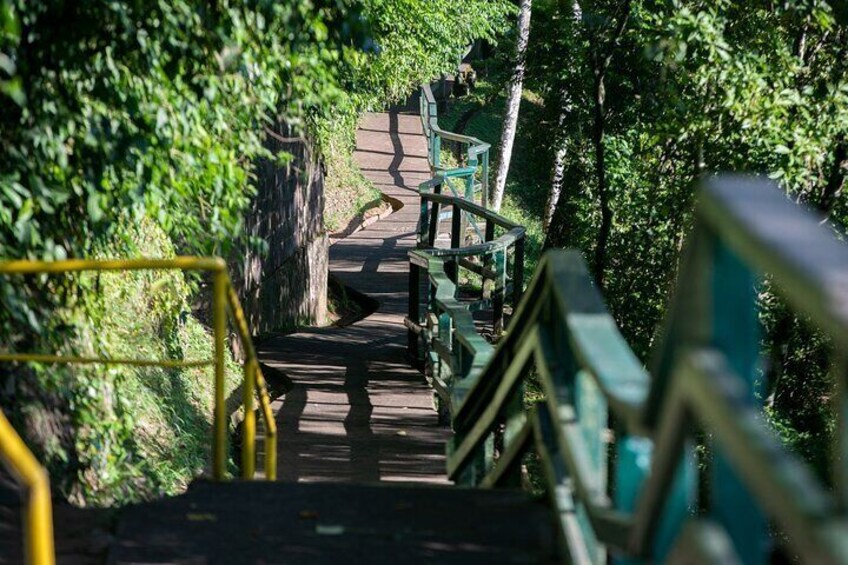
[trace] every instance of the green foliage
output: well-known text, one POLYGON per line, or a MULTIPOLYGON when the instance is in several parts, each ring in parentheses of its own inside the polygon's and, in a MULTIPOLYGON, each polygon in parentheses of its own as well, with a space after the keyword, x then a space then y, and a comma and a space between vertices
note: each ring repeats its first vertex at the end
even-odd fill
MULTIPOLYGON (((544 204, 547 189, 546 154, 535 151, 537 141, 534 137, 533 129, 544 116, 541 101, 532 90, 524 89, 521 110, 516 136, 513 162, 507 184, 505 199, 500 212, 505 217, 524 226, 527 230, 525 253, 525 281, 530 281, 542 252, 545 237, 541 219, 541 210, 544 204)), ((467 123, 463 134, 475 137, 495 147, 500 139, 502 117, 505 110, 505 98, 497 95, 500 88, 488 79, 479 79, 473 93, 469 96, 459 99, 438 117, 440 126, 449 131, 455 131, 456 124, 466 112, 477 107, 484 100, 493 99, 492 103, 480 108, 467 123)), ((497 171, 497 151, 490 151, 490 171, 497 171)), ((449 155, 444 151, 443 160, 449 155)))
MULTIPOLYGON (((359 14, 341 2, 210 3, 162 0, 157 2, 87 3, 6 1, 1 48, 9 93, 0 113, 0 256, 51 259, 87 255, 99 242, 120 240, 122 227, 150 217, 165 230, 183 253, 224 255, 240 234, 242 213, 252 194, 253 163, 263 155, 264 126, 282 118, 295 126, 342 95, 337 81, 345 52, 362 44, 364 27, 359 14), (20 84, 19 96, 9 85, 20 84)), ((18 343, 44 336, 36 315, 61 303, 62 290, 31 281, 14 287, 0 280, 0 292, 7 307, 0 312, 4 341, 18 343)))
MULTIPOLYGON (((464 6, 441 0, 258 0, 85 2, 0 0, 0 245, 0 257, 53 260, 74 257, 172 256, 175 252, 225 255, 242 236, 242 215, 253 195, 254 165, 261 158, 288 159, 288 155, 270 155, 263 145, 267 126, 282 122, 315 141, 328 159, 329 191, 349 182, 356 185, 353 209, 375 194, 352 162, 352 137, 359 111, 404 97, 414 85, 454 66, 463 48, 476 37, 493 37, 509 8, 506 1, 473 0, 464 6)), ((178 490, 206 464, 212 383, 204 371, 113 368, 3 367, 15 384, 0 401, 49 468, 63 493, 80 503, 114 504, 178 490)), ((189 313, 192 283, 179 274, 136 273, 89 276, 0 278, 0 347, 11 350, 95 355, 206 358, 210 352, 207 332, 189 313)))
POLYGON ((323 155, 326 171, 324 190, 325 203, 324 224, 328 231, 336 232, 345 228, 351 219, 361 213, 369 206, 380 201, 380 192, 363 174, 354 160, 356 115, 344 116, 332 123, 328 121, 324 123, 327 128, 322 134, 323 155))
POLYGON ((494 42, 506 26, 506 17, 512 10, 511 4, 503 0, 469 0, 459 3, 448 0, 361 0, 362 16, 369 22, 371 35, 367 49, 361 52, 345 52, 347 65, 341 79, 345 95, 334 101, 331 110, 317 119, 313 129, 325 160, 327 171, 326 195, 327 211, 325 226, 331 230, 340 229, 379 194, 356 169, 352 156, 356 123, 362 111, 377 109, 405 99, 419 84, 430 81, 442 74, 455 72, 464 50, 478 38, 494 42))
MULTIPOLYGON (((827 215, 840 233, 848 223, 848 210, 843 192, 847 170, 846 139, 848 132, 848 28, 844 3, 810 0, 736 2, 599 0, 588 2, 540 2, 535 5, 525 86, 538 93, 545 103, 519 122, 530 125, 531 162, 544 161, 540 168, 549 175, 555 149, 565 149, 565 181, 546 245, 581 248, 590 259, 595 254, 601 223, 601 200, 598 188, 595 100, 598 63, 610 57, 601 93, 604 101, 602 145, 612 224, 603 267, 604 295, 630 344, 643 359, 648 359, 675 277, 680 250, 691 221, 693 185, 699 176, 724 170, 756 172, 778 180, 790 195, 827 215), (629 4, 629 19, 619 39, 614 42, 614 32, 629 4)), ((786 312, 770 288, 763 291, 764 348, 770 359, 769 377, 777 383, 769 398, 769 415, 784 438, 823 471, 836 420, 827 400, 832 397, 834 384, 826 360, 827 345, 819 334, 786 312)), ((522 171, 518 162, 508 191, 530 217, 543 217, 542 204, 524 196, 539 175, 522 171)), ((526 158, 527 151, 517 151, 518 159, 526 158)))
POLYGON ((506 27, 506 17, 513 9, 509 3, 501 0, 466 0, 459 2, 447 0, 363 0, 363 14, 372 23, 376 52, 357 61, 352 76, 352 89, 359 97, 373 105, 400 99, 408 95, 415 85, 432 80, 442 73, 455 71, 464 49, 476 39, 496 40, 497 34, 506 27))
MULTIPOLYGON (((139 368, 124 366, 71 366, 30 364, 7 375, 13 385, 12 397, 0 398, 1 405, 50 471, 55 487, 76 504, 100 506, 127 503, 179 491, 208 464, 214 387, 213 376, 208 368, 187 369, 139 368)), ((80 292, 53 316, 57 322, 68 326, 63 333, 67 340, 56 350, 63 354, 158 359, 209 359, 213 353, 210 333, 189 313, 189 287, 182 273, 174 271, 142 271, 127 273, 80 274, 76 285, 80 292)), ((133 248, 149 256, 173 257, 173 243, 149 220, 127 229, 133 248)), ((241 377, 237 366, 230 361, 228 368, 226 394, 234 395, 241 377)), ((102 248, 111 252, 122 247, 120 243, 102 248)))
POLYGON ((295 2, 242 5, 160 1, 99 4, 18 2, 12 9, 26 43, 9 45, 15 80, 23 84, 24 105, 3 104, 1 146, 5 159, 0 174, 0 209, 5 210, 0 222, 0 255, 56 258, 80 253, 95 235, 109 230, 121 217, 145 214, 156 219, 186 250, 201 253, 223 252, 222 243, 238 232, 241 211, 250 196, 251 159, 262 154, 262 125, 281 115, 291 123, 303 119, 308 111, 340 95, 334 79, 347 36, 335 20, 342 16, 338 9, 295 2), (58 209, 70 220, 63 224, 54 216, 58 209))

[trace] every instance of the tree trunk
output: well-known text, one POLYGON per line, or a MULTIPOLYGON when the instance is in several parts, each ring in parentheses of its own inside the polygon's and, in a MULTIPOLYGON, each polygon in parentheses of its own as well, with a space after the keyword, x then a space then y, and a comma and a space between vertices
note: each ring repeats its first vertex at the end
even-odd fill
MULTIPOLYGON (((568 91, 563 87, 559 94, 560 108, 556 134, 557 138, 551 180, 551 184, 545 209, 544 224, 544 233, 548 232, 562 192, 565 169, 565 158, 567 154, 569 139, 564 130, 567 119, 572 109, 572 105, 568 91)), ((573 29, 576 30, 582 18, 582 9, 579 2, 575 1, 571 3, 571 17, 573 21, 573 29)))
POLYGON ((495 181, 494 189, 491 196, 491 208, 496 211, 500 210, 502 204, 505 186, 510 164, 518 118, 525 71, 525 58, 529 37, 532 0, 521 0, 518 21, 518 38, 516 46, 516 54, 514 67, 508 88, 507 104, 499 150, 498 166, 495 181))
MULTIPOLYGON (((560 138, 554 157, 551 185, 545 209, 544 224, 544 233, 547 233, 549 229, 562 192, 563 183, 565 168, 565 157, 567 153, 568 145, 568 137, 563 135, 560 138)), ((558 122, 558 127, 562 129, 567 113, 563 110, 560 115, 558 122)))
POLYGON ((605 108, 604 73, 598 73, 594 82, 594 118, 593 139, 595 152, 597 187, 601 217, 601 221, 595 251, 595 277, 600 289, 604 288, 606 261, 606 250, 612 226, 613 216, 606 182, 605 151, 603 141, 605 130, 605 108))
POLYGON ((599 288, 603 290, 605 280, 606 258, 606 250, 613 223, 613 213, 606 179, 605 150, 603 141, 605 133, 605 77, 615 51, 620 39, 624 32, 630 13, 630 0, 625 0, 622 6, 622 13, 611 38, 606 55, 601 54, 602 47, 598 45, 591 59, 593 63, 595 79, 593 84, 594 116, 593 139, 595 150, 597 185, 601 220, 594 257, 595 277, 599 288))

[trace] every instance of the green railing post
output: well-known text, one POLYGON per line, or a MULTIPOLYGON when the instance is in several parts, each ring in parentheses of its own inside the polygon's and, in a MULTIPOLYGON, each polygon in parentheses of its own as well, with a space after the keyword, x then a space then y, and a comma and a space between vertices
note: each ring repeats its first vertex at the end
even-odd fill
MULTIPOLYGON (((427 247, 434 247, 439 234, 440 214, 440 204, 434 201, 431 205, 428 219, 429 237, 427 247)), ((438 183, 433 188, 434 194, 441 194, 442 190, 442 184, 438 183)))
MULTIPOLYGON (((754 274, 724 243, 712 238, 712 257, 704 257, 708 262, 712 277, 709 293, 698 298, 710 312, 708 327, 711 345, 722 351, 733 370, 744 382, 749 402, 759 408, 762 403, 761 380, 759 376, 760 344, 761 340, 757 307, 757 297, 754 274)), ((739 555, 745 563, 767 563, 772 544, 767 522, 754 497, 721 449, 713 447, 710 467, 711 503, 710 511, 713 518, 727 529, 739 555)))
MULTIPOLYGON (((420 277, 420 267, 412 261, 408 264, 410 269, 408 294, 409 298, 408 305, 408 315, 410 320, 416 324, 421 325, 420 307, 420 288, 421 284, 420 277)), ((408 347, 408 351, 413 363, 418 363, 420 358, 419 349, 419 337, 418 333, 409 328, 407 332, 408 347)))
POLYGON ((513 266, 513 276, 512 301, 513 313, 519 304, 523 293, 524 269, 524 255, 525 239, 523 236, 517 239, 514 245, 513 266))
POLYGON ((487 148, 482 155, 481 185, 481 205, 487 207, 491 205, 489 201, 489 151, 487 148))
MULTIPOLYGON (((524 405, 524 399, 525 387, 522 381, 511 395, 511 399, 506 404, 504 416, 505 422, 502 440, 501 452, 506 452, 512 444, 516 441, 527 420, 524 405)), ((504 476, 499 480, 499 486, 516 488, 520 488, 522 484, 522 469, 520 464, 511 466, 504 476)))
MULTIPOLYGON (((462 245, 462 240, 464 236, 463 232, 462 211, 455 204, 453 207, 451 221, 451 249, 459 249, 462 245)), ((455 285, 457 285, 457 292, 459 282, 458 278, 459 272, 459 263, 457 258, 446 264, 446 272, 455 285)))
MULTIPOLYGON (((494 284, 494 280, 484 274, 482 278, 482 299, 490 299, 492 296, 492 288, 494 284)), ((493 241, 495 238, 495 223, 490 220, 486 220, 484 242, 487 243, 493 241)), ((493 262, 490 254, 483 254, 482 263, 485 271, 491 268, 493 262)))
POLYGON ((496 276, 494 283, 493 310, 493 331, 495 336, 499 335, 503 332, 504 326, 504 308, 506 285, 506 250, 500 250, 494 253, 494 268, 496 276))
POLYGON ((837 427, 834 437, 834 452, 843 456, 833 458, 831 464, 831 474, 834 486, 838 496, 837 500, 842 511, 848 511, 848 394, 846 390, 848 386, 848 352, 843 348, 837 348, 834 354, 835 358, 832 365, 833 380, 836 386, 837 427))
MULTIPOLYGON (((468 166, 474 168, 474 172, 470 173, 466 181, 465 194, 465 198, 470 201, 476 202, 475 195, 475 178, 478 165, 478 159, 471 157, 471 148, 469 148, 468 166)), ((485 202, 481 205, 485 206, 485 202)))

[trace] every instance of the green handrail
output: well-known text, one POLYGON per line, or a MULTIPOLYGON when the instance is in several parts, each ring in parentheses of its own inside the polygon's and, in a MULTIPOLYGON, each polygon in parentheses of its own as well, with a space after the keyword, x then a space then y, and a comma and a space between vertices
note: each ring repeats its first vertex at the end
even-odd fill
POLYGON ((416 306, 422 268, 427 270, 426 310, 409 342, 413 350, 424 335, 429 372, 436 391, 445 398, 454 435, 448 446, 448 475, 456 483, 487 488, 521 485, 523 454, 534 451, 540 462, 548 497, 557 520, 566 562, 724 562, 767 563, 778 550, 809 563, 848 563, 848 526, 843 517, 848 503, 848 400, 843 392, 848 350, 848 247, 812 215, 790 201, 771 182, 747 177, 721 176, 703 182, 675 293, 650 373, 633 354, 606 308, 578 251, 549 251, 544 255, 532 281, 514 311, 505 336, 494 346, 479 334, 467 303, 458 298, 455 268, 462 257, 493 251, 508 241, 434 249, 439 206, 464 206, 456 196, 438 194, 439 170, 432 181, 421 186, 422 221, 419 227, 420 249, 411 252, 410 294, 416 306), (835 344, 833 362, 839 382, 839 442, 829 490, 806 464, 783 446, 764 418, 758 394, 761 376, 757 290, 758 278, 766 273, 794 309, 825 331, 835 344), (544 401, 527 409, 523 405, 523 383, 532 376, 544 390, 544 401), (696 458, 695 445, 708 448, 696 458), (705 485, 708 495, 697 493, 705 485))
POLYGON ((459 273, 464 269, 479 276, 482 281, 480 299, 462 302, 461 311, 492 309, 492 332, 497 335, 503 331, 506 304, 517 305, 523 291, 525 228, 461 196, 441 194, 440 188, 445 179, 439 172, 434 179, 420 185, 421 207, 418 228, 418 249, 410 253, 409 314, 405 321, 408 328, 408 340, 411 356, 417 360, 419 356, 419 341, 423 339, 436 371, 432 374, 432 383, 446 404, 451 402, 449 389, 454 385, 442 378, 439 359, 446 360, 445 352, 450 351, 453 332, 449 324, 458 323, 455 316, 446 316, 447 303, 442 298, 456 299, 459 293, 459 273), (485 225, 482 242, 467 246, 462 237, 465 232, 461 220, 464 214, 485 225), (454 211, 452 218, 450 247, 436 247, 440 228, 442 207, 451 207, 454 211), (422 269, 427 275, 428 284, 439 290, 432 296, 422 290, 422 269), (496 237, 496 230, 502 230, 502 234, 496 237), (433 317, 442 318, 441 322, 434 321, 433 317))
POLYGON ((445 172, 448 176, 466 179, 466 188, 465 199, 474 200, 475 184, 475 176, 479 168, 481 195, 481 201, 485 207, 489 201, 489 155, 490 145, 474 137, 458 134, 441 129, 438 124, 437 103, 430 86, 425 84, 421 87, 420 106, 420 114, 424 131, 428 146, 428 156, 432 173, 445 172), (466 147, 466 165, 446 171, 442 164, 441 156, 442 140, 453 142, 466 147))
MULTIPOLYGON (((254 398, 258 397, 265 426, 265 480, 276 480, 276 423, 272 413, 269 395, 243 311, 226 269, 225 260, 214 257, 177 257, 172 259, 72 260, 49 262, 20 260, 0 262, 0 276, 114 271, 163 270, 204 271, 213 276, 213 358, 200 360, 98 358, 40 353, 0 352, 0 362, 26 362, 175 367, 213 366, 215 374, 214 436, 212 454, 213 478, 222 480, 226 477, 227 427, 225 393, 225 356, 228 312, 235 325, 236 332, 245 350, 244 375, 242 387, 244 411, 242 454, 242 479, 252 479, 255 474, 256 443, 254 398)), ((42 565, 54 562, 52 518, 49 481, 46 473, 0 411, 0 459, 9 464, 16 477, 28 491, 23 532, 27 563, 42 565)))
POLYGON ((805 463, 784 448, 764 420, 755 393, 760 340, 756 333, 755 273, 768 273, 795 307, 831 335, 840 348, 848 344, 848 248, 769 183, 735 176, 709 180, 703 188, 677 292, 652 380, 626 344, 606 310, 580 255, 573 251, 548 251, 511 321, 506 337, 494 348, 482 346, 464 334, 475 331, 462 305, 445 292, 440 300, 444 311, 453 317, 454 343, 449 366, 471 368, 452 376, 468 383, 454 389, 451 420, 455 435, 449 447, 448 474, 456 482, 486 487, 519 484, 521 456, 530 449, 540 455, 551 502, 560 520, 560 531, 570 559, 601 563, 611 554, 616 559, 664 561, 668 558, 730 559, 747 563, 765 562, 776 545, 768 524, 778 525, 789 551, 810 563, 848 563, 848 528, 843 519, 845 462, 840 459, 835 471, 836 494, 819 483, 805 463), (527 411, 521 406, 522 382, 533 369, 545 393, 545 402, 527 411), (699 469, 691 446, 700 439, 700 429, 710 438, 711 464, 699 469), (711 499, 707 507, 698 507, 697 485, 710 484, 711 499), (501 426, 505 426, 499 457, 494 457, 492 446, 501 426))

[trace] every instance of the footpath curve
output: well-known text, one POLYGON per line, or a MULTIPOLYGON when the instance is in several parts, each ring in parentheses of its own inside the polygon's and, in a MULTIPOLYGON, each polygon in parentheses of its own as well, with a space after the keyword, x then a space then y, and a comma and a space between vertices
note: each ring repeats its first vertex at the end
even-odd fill
POLYGON ((379 307, 369 316, 347 327, 317 328, 271 339, 259 346, 260 361, 287 374, 294 386, 274 405, 278 429, 278 471, 280 480, 312 482, 317 481, 352 482, 446 482, 444 450, 450 430, 440 425, 432 406, 432 392, 422 377, 406 360, 406 330, 402 322, 407 310, 408 250, 414 248, 419 202, 416 186, 430 177, 426 145, 418 115, 395 112, 365 114, 357 132, 356 160, 365 175, 386 195, 402 204, 393 214, 331 245, 329 271, 342 283, 378 301, 379 307))

